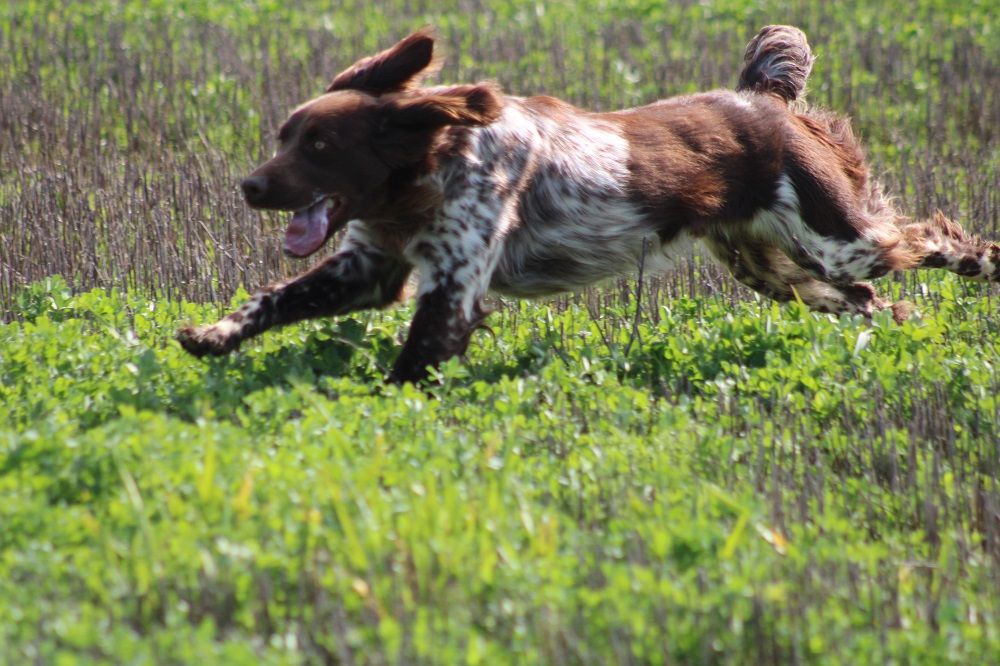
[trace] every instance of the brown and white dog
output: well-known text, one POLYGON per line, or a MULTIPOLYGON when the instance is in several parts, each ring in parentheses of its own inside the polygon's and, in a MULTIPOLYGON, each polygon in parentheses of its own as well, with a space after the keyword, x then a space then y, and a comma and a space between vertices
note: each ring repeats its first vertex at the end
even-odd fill
POLYGON ((848 120, 826 111, 798 110, 813 59, 804 34, 792 26, 766 26, 749 44, 737 89, 676 97, 638 108, 594 114, 553 98, 504 96, 493 83, 420 88, 420 79, 435 67, 431 32, 418 31, 384 52, 361 60, 334 78, 326 93, 298 107, 280 128, 278 152, 241 183, 247 201, 252 207, 294 211, 285 236, 285 253, 302 258, 318 251, 337 230, 347 228, 336 254, 297 278, 260 289, 244 306, 211 326, 181 328, 177 339, 193 355, 224 354, 270 327, 315 317, 389 305, 400 299, 411 271, 418 272, 417 311, 390 379, 411 382, 426 376, 428 368, 464 351, 486 314, 481 302, 488 291, 530 297, 583 288, 601 280, 635 271, 642 262, 648 275, 682 237, 699 239, 745 285, 780 302, 797 297, 816 310, 865 314, 891 307, 898 320, 905 316, 906 306, 883 301, 865 280, 914 267, 942 267, 971 278, 1000 280, 1000 246, 969 236, 943 216, 911 224, 892 207, 869 172, 848 120))

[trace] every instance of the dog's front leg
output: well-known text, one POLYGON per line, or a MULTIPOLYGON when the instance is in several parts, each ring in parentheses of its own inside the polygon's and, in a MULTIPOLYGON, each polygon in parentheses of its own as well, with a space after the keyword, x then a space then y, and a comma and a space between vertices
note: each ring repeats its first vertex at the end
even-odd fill
POLYGON ((482 304, 502 250, 503 238, 513 216, 508 207, 497 197, 484 204, 482 198, 474 189, 471 195, 478 199, 478 205, 471 205, 467 199, 455 201, 445 206, 437 220, 411 240, 406 249, 406 256, 415 266, 420 278, 416 312, 406 341, 389 378, 396 383, 420 381, 428 376, 428 369, 466 351, 473 331, 481 327, 487 313, 482 304))
POLYGON ((388 306, 398 299, 411 268, 406 261, 389 255, 350 233, 338 252, 314 268, 289 281, 261 288, 244 305, 218 322, 208 326, 180 328, 176 338, 186 350, 197 356, 226 354, 236 349, 242 341, 273 327, 315 317, 343 314, 365 308, 388 306))
POLYGON ((427 377, 429 368, 434 367, 454 356, 464 353, 468 346, 472 332, 481 325, 487 313, 477 298, 469 308, 463 307, 461 296, 446 286, 438 286, 418 298, 418 306, 405 344, 388 379, 396 383, 417 382, 427 377))

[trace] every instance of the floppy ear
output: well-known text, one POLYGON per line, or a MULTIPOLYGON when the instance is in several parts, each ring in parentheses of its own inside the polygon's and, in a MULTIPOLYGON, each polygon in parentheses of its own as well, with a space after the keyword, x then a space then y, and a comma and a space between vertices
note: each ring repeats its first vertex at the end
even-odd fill
POLYGON ((434 56, 434 34, 431 28, 425 27, 405 38, 393 46, 373 56, 363 58, 336 76, 328 87, 326 92, 348 89, 356 89, 375 96, 393 92, 400 92, 416 86, 422 78, 434 72, 441 66, 434 56))
POLYGON ((489 84, 475 84, 434 90, 428 93, 409 96, 400 96, 385 102, 383 126, 393 126, 410 129, 435 129, 450 125, 473 126, 480 126, 488 124, 498 119, 502 108, 501 96, 496 87, 489 84))
POLYGON ((480 84, 438 89, 428 92, 394 96, 382 102, 374 145, 385 163, 394 168, 400 167, 431 159, 435 139, 440 129, 450 125, 473 126, 489 124, 499 118, 502 107, 502 99, 497 88, 488 84, 480 84))

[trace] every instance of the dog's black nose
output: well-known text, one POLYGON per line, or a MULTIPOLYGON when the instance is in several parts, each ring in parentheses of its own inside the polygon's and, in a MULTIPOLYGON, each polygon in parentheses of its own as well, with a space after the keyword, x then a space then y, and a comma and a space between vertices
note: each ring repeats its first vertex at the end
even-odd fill
POLYGON ((248 203, 252 205, 258 203, 265 194, 267 190, 268 182, 266 177, 262 176, 252 176, 245 179, 241 182, 241 187, 244 193, 245 198, 248 203))

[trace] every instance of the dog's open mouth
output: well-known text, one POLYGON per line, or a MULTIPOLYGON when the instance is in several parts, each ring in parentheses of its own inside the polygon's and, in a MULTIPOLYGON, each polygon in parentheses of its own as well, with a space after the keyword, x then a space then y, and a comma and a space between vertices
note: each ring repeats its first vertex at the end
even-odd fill
POLYGON ((287 255, 300 258, 308 256, 317 251, 338 228, 343 221, 347 207, 343 198, 335 195, 325 195, 306 207, 294 212, 286 231, 284 246, 284 251, 287 255))

